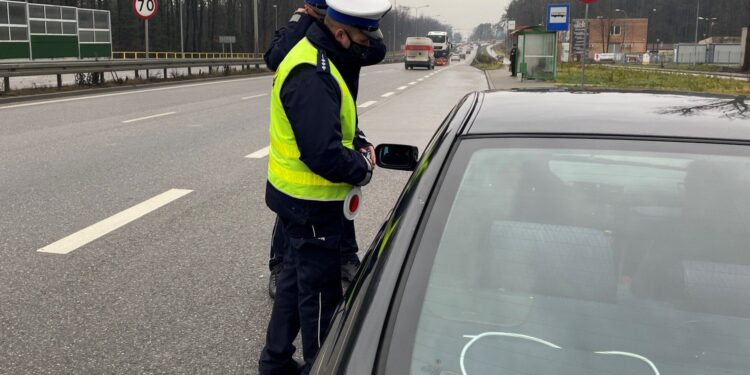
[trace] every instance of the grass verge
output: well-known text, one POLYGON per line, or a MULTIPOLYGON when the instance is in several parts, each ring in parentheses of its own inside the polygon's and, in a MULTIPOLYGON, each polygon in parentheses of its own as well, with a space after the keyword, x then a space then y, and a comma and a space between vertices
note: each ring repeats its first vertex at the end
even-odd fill
POLYGON ((656 69, 662 69, 679 70, 699 72, 705 72, 736 73, 741 73, 739 65, 723 65, 701 64, 694 65, 690 64, 682 64, 666 63, 664 64, 658 64, 640 65, 639 68, 656 69))
POLYGON ((481 70, 498 70, 504 68, 504 66, 501 61, 499 61, 490 56, 485 46, 483 46, 478 48, 478 51, 471 65, 481 70))
MULTIPOLYGON (((640 89, 674 91, 699 92, 745 95, 750 94, 750 82, 746 82, 727 79, 658 72, 636 71, 592 65, 586 67, 586 85, 594 87, 624 89, 640 89)), ((580 85, 580 66, 571 64, 563 64, 558 68, 556 83, 562 85, 580 85)))

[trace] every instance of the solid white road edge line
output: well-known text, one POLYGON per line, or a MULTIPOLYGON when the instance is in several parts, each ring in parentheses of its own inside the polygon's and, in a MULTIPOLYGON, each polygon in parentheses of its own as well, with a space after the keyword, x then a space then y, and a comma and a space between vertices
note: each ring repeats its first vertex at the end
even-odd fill
POLYGON ((184 88, 198 87, 202 86, 220 84, 233 83, 252 80, 266 79, 271 76, 263 76, 259 77, 238 79, 222 80, 192 84, 178 85, 149 89, 128 91, 105 94, 97 95, 91 95, 59 99, 25 103, 5 106, 0 106, 0 110, 17 108, 47 104, 70 102, 91 99, 129 95, 137 94, 141 93, 154 92, 184 88))
POLYGON ((408 86, 402 86, 397 88, 399 90, 404 90, 408 88, 408 86))
POLYGON ((371 106, 377 103, 377 101, 368 101, 358 106, 360 108, 366 108, 371 106))
POLYGON ((261 94, 257 95, 249 96, 241 98, 241 100, 248 100, 263 97, 267 96, 269 94, 261 94))
POLYGON ((260 159, 265 157, 269 154, 270 148, 270 146, 266 147, 246 156, 245 157, 245 158, 252 159, 260 159))
POLYGON ((176 189, 172 189, 114 215, 64 238, 42 248, 37 252, 59 254, 67 254, 109 233, 134 221, 192 192, 192 190, 176 189))
POLYGON ((165 113, 158 114, 150 116, 149 116, 133 119, 122 121, 124 124, 136 122, 165 116, 176 114, 178 112, 167 112, 165 113))
POLYGON ((380 96, 386 98, 391 96, 395 94, 395 92, 390 92, 386 93, 380 96))

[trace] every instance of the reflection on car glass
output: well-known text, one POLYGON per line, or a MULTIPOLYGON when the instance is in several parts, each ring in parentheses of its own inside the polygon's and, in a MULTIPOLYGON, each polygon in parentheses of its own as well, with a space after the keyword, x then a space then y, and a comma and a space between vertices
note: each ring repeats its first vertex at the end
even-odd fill
MULTIPOLYGON (((463 338, 468 338, 471 340, 463 346, 460 356, 460 366, 462 375, 469 375, 466 369, 465 362, 465 358, 468 351, 475 343, 484 338, 489 337, 498 337, 525 340, 543 345, 556 350, 562 350, 563 348, 555 344, 543 339, 528 335, 516 333, 502 332, 485 332, 478 335, 464 335, 463 338)), ((659 370, 653 362, 644 356, 633 353, 621 351, 594 351, 593 354, 599 355, 616 356, 637 359, 648 365, 654 375, 660 375, 659 370)))
POLYGON ((691 116, 700 114, 701 112, 714 111, 721 111, 727 118, 734 119, 748 119, 750 114, 748 105, 745 96, 739 96, 730 100, 719 100, 709 104, 681 107, 673 107, 662 112, 662 114, 678 114, 686 116, 691 116))

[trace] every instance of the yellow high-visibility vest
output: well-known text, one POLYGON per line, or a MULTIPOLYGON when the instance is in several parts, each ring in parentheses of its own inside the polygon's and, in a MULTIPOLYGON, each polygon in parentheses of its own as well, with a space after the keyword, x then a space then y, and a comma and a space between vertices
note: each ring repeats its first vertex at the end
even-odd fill
POLYGON ((300 159, 300 152, 289 120, 285 112, 281 99, 281 91, 284 83, 294 68, 302 64, 308 64, 328 71, 338 84, 341 91, 340 121, 343 147, 354 150, 353 141, 356 128, 356 105, 350 91, 338 70, 330 60, 319 54, 319 50, 309 42, 308 38, 303 38, 288 54, 276 71, 271 98, 270 111, 270 145, 268 171, 268 180, 278 190, 292 197, 305 200, 324 201, 343 201, 353 186, 346 183, 333 183, 314 173, 300 159))

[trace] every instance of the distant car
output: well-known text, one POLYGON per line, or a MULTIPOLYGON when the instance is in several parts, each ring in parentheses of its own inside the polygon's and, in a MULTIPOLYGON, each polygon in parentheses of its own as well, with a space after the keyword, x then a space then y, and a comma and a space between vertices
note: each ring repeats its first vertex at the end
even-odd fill
POLYGON ((313 368, 312 374, 673 374, 690 375, 747 374, 750 366, 750 254, 748 250, 750 219, 750 116, 745 99, 660 94, 503 91, 470 94, 443 121, 418 162, 416 147, 389 144, 376 147, 379 167, 415 171, 363 259, 359 272, 337 311, 313 368))
POLYGON ((452 61, 460 61, 461 59, 459 55, 457 54, 453 54, 452 53, 450 61, 451 60, 452 61))
POLYGON ((405 69, 412 69, 415 67, 423 67, 429 70, 434 70, 435 62, 433 42, 430 38, 424 37, 409 37, 406 41, 404 49, 405 61, 405 69))
POLYGON ((466 54, 462 52, 462 53, 459 54, 460 61, 461 60, 467 59, 466 58, 466 54))

